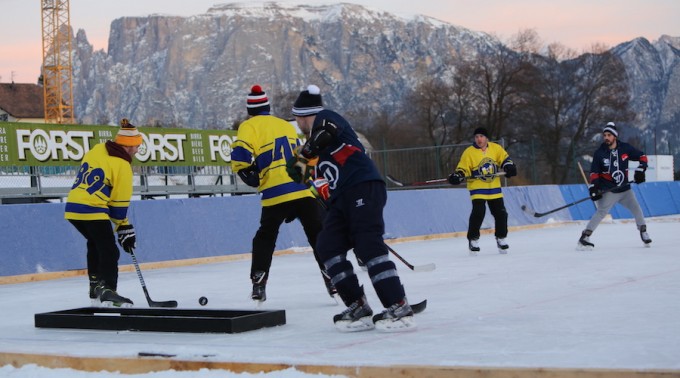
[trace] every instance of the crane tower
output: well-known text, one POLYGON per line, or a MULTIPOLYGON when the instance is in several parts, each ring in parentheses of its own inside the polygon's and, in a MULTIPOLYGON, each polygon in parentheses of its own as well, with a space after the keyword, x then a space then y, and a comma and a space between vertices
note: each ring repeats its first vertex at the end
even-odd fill
POLYGON ((43 86, 44 90, 44 117, 46 123, 74 124, 72 84, 71 47, 71 34, 69 0, 40 0, 42 17, 43 86))

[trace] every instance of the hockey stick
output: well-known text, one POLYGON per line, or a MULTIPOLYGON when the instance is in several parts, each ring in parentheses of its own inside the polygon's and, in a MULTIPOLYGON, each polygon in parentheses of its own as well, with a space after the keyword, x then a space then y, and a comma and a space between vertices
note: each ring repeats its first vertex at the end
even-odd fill
MULTIPOLYGON (((448 182, 448 178, 442 178, 423 181, 419 181, 407 183, 396 179, 394 176, 388 174, 386 177, 387 179, 397 186, 401 187, 410 186, 423 186, 443 183, 448 182)), ((506 172, 499 172, 494 174, 474 176, 467 176, 462 179, 464 180, 478 179, 498 177, 506 175, 506 172)))
POLYGON ((422 265, 415 266, 406 260, 393 249, 393 248, 386 244, 387 247, 389 251, 410 269, 416 272, 427 272, 432 271, 436 269, 436 265, 433 263, 422 265))
MULTIPOLYGON (((425 265, 415 266, 411 264, 401 256, 393 249, 385 243, 389 251, 392 253, 409 268, 414 271, 422 272, 429 271, 433 271, 436 267, 434 263, 427 264, 425 265)), ((324 210, 328 210, 328 206, 325 201, 318 197, 314 196, 318 203, 324 210)))
POLYGON ((139 279, 144 293, 149 306, 150 307, 177 308, 178 302, 174 300, 166 301, 153 301, 150 297, 141 272, 138 262, 133 250, 130 253, 139 279))
MULTIPOLYGON (((537 212, 529 208, 525 205, 521 205, 521 209, 531 215, 538 218, 570 207, 588 200, 592 200, 590 196, 580 199, 559 207, 545 212, 537 212)), ((602 194, 610 192, 615 189, 620 187, 614 186, 616 187, 609 188, 600 192, 599 194, 602 194)), ((629 183, 630 186, 633 183, 629 183)))

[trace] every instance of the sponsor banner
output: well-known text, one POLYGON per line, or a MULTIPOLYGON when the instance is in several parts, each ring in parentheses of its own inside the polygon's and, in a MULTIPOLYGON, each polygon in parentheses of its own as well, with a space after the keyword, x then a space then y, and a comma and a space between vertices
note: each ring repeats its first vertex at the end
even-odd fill
MULTIPOLYGON (((93 126, 8 123, 0 122, 0 166, 52 166, 79 165, 82 158, 94 145, 114 139, 119 127, 115 126, 93 126)), ((143 137, 143 142, 133 161, 133 165, 142 166, 201 166, 222 165, 230 163, 231 143, 236 139, 236 130, 210 130, 176 129, 148 127, 138 127, 143 137)))

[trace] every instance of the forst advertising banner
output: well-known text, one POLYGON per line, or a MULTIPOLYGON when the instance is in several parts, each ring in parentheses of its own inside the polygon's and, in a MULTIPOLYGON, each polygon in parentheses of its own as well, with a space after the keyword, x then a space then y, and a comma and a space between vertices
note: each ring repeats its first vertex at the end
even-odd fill
MULTIPOLYGON (((0 166, 52 166, 79 165, 81 159, 94 145, 114 139, 119 127, 114 126, 51 125, 45 124, 0 123, 0 166)), ((236 137, 236 130, 205 130, 138 127, 143 137, 143 142, 133 161, 133 165, 148 166, 200 166, 223 165, 230 163, 231 145, 236 137)))

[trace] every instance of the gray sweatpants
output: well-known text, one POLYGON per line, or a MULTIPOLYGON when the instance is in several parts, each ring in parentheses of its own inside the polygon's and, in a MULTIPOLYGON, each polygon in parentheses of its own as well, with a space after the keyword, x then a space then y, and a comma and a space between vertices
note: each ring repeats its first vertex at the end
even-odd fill
POLYGON ((586 230, 594 231, 616 203, 619 203, 630 211, 633 215, 636 221, 637 228, 645 224, 643 213, 636 198, 633 190, 629 190, 619 193, 608 192, 603 194, 602 198, 597 201, 597 210, 588 223, 586 227, 586 230))

